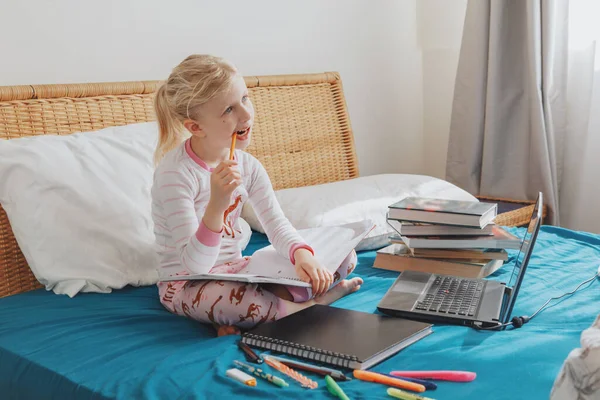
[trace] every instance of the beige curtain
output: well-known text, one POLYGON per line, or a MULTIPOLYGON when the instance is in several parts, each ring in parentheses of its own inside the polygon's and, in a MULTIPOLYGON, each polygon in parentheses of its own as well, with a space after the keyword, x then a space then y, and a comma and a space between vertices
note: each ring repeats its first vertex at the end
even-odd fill
POLYGON ((455 86, 446 171, 447 180, 474 194, 515 199, 534 200, 538 191, 542 191, 551 212, 546 222, 559 224, 558 204, 563 142, 566 126, 567 31, 568 0, 470 0, 468 4, 455 86))

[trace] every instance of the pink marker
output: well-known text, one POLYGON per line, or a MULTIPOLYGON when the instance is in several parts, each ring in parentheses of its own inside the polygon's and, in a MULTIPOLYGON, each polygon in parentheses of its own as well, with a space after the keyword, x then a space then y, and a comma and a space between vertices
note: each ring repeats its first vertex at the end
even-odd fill
POLYGON ((476 373, 472 372, 462 371, 458 371, 441 370, 437 371, 393 371, 389 374, 398 377, 402 377, 422 379, 437 380, 449 381, 458 382, 468 382, 473 381, 476 377, 476 373))

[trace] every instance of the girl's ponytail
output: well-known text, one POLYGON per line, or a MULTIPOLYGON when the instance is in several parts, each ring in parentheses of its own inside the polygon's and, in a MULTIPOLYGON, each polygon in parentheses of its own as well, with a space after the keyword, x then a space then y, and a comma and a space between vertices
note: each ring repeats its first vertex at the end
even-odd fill
POLYGON ((159 126, 159 134, 157 147, 154 156, 154 161, 156 165, 161 161, 165 154, 176 147, 181 141, 183 136, 182 134, 183 126, 173 113, 167 94, 167 83, 165 83, 159 87, 154 100, 154 106, 158 124, 159 126))

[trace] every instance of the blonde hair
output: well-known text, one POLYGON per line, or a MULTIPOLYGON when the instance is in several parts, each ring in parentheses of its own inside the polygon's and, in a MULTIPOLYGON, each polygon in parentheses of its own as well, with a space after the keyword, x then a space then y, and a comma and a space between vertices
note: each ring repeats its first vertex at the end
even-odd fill
POLYGON ((165 154, 177 146, 184 138, 184 129, 183 122, 187 119, 193 119, 197 107, 207 102, 220 92, 228 89, 237 73, 236 68, 224 59, 208 55, 191 55, 174 68, 167 80, 157 90, 154 101, 154 107, 159 127, 159 136, 158 143, 154 156, 154 161, 158 164, 165 154))

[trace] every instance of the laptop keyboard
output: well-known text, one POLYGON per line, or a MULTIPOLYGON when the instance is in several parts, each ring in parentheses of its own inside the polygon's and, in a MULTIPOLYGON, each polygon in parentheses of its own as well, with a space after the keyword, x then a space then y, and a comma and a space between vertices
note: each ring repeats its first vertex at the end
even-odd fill
POLYGON ((444 314, 466 316, 474 316, 483 291, 484 282, 451 277, 444 277, 436 276, 434 281, 422 301, 416 303, 415 309, 424 311, 435 312, 444 314))

